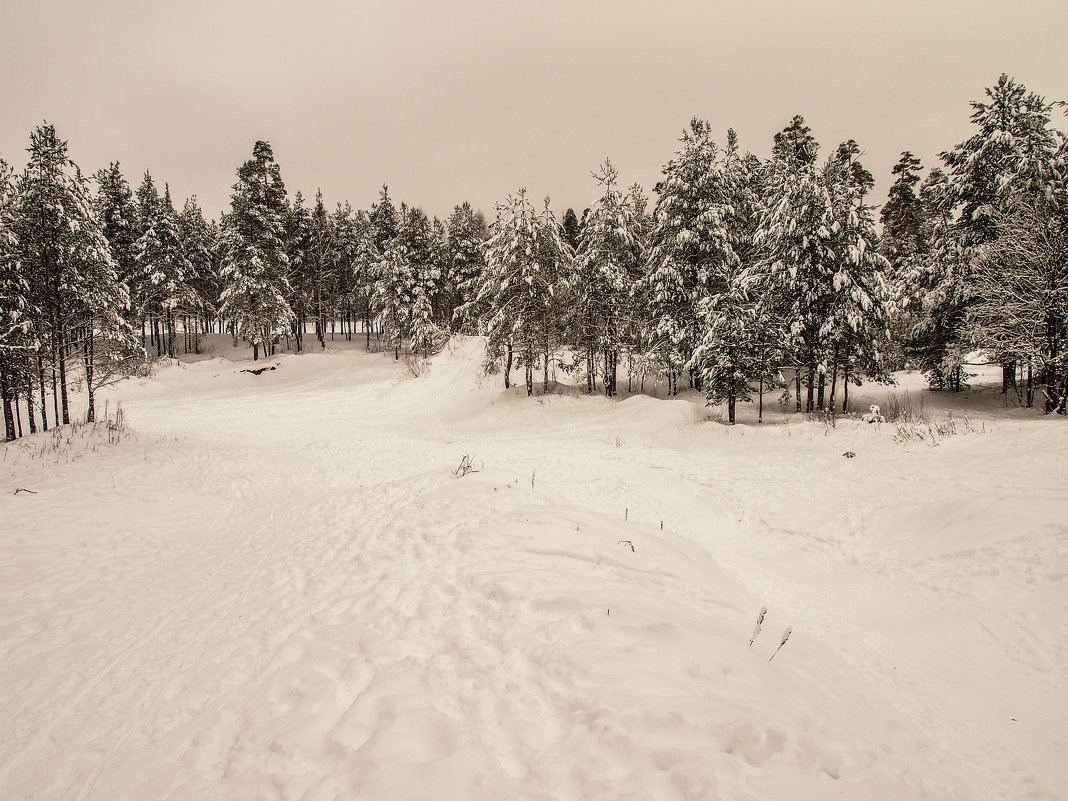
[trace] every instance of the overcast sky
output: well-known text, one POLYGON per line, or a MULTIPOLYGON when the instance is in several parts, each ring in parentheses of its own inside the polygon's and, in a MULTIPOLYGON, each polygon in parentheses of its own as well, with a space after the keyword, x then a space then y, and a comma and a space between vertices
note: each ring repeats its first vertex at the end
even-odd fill
POLYGON ((382 0, 0 0, 0 155, 21 170, 31 129, 46 118, 69 143, 72 157, 86 173, 117 159, 134 188, 146 169, 171 188, 176 204, 193 193, 212 217, 227 206, 237 166, 249 157, 255 139, 270 140, 289 192, 322 190, 327 201, 368 208, 385 182, 394 196, 444 217, 464 199, 487 212, 521 185, 537 198, 549 194, 555 211, 588 206, 599 194, 590 173, 608 155, 626 183, 639 181, 650 194, 690 118, 707 118, 723 142, 728 126, 737 129, 743 148, 767 157, 772 136, 800 112, 826 151, 844 139, 856 138, 877 181, 873 201, 882 203, 899 152, 909 148, 930 165, 938 152, 970 136, 969 105, 1004 71, 1048 99, 1068 99, 1068 3, 1064 0, 939 2, 935 0, 659 0, 655 2, 565 0, 382 0))

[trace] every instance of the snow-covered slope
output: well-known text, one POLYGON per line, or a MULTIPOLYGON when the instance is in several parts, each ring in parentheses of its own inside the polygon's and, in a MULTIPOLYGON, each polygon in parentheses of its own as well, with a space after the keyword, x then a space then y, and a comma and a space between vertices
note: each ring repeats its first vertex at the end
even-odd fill
MULTIPOLYGON (((1068 708, 1068 500, 1068 432, 1062 420, 997 407, 997 392, 978 392, 956 435, 895 442, 895 428, 841 419, 835 429, 784 414, 769 396, 769 423, 726 428, 694 398, 609 400, 561 393, 530 399, 480 375, 481 343, 456 342, 417 378, 388 357, 345 348, 260 361, 258 377, 230 354, 161 367, 154 378, 125 384, 108 394, 111 409, 120 399, 132 431, 110 446, 102 429, 28 438, 0 450, 0 797, 7 799, 905 799, 1056 799, 1066 785, 1064 709, 1068 708), (762 631, 749 646, 759 609, 767 605, 762 631), (466 454, 478 472, 453 473, 466 454), (787 626, 793 633, 771 661, 787 626)), ((868 388, 856 402, 884 402, 886 388, 868 388)), ((939 420, 942 398, 924 397, 939 420)))

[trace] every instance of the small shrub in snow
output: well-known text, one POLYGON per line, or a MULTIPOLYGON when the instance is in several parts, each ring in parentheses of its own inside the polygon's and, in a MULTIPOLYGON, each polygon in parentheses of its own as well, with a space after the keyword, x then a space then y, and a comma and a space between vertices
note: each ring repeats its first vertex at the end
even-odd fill
POLYGON ((778 646, 769 659, 769 662, 774 659, 775 656, 783 646, 788 640, 792 632, 792 628, 787 627, 783 634, 780 642, 778 646))
POLYGON ((767 606, 762 606, 758 614, 758 617, 756 622, 756 626, 752 634, 749 643, 750 648, 759 634, 760 634, 763 621, 767 612, 767 606))
POLYGON ((475 467, 474 469, 470 456, 465 453, 459 465, 452 473, 460 478, 474 472, 480 472, 475 467))

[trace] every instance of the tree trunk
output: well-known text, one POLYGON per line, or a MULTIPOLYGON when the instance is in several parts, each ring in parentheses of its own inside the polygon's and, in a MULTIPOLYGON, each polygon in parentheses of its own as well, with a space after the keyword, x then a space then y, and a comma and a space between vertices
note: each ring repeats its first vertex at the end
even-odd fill
POLYGON ((806 412, 811 414, 814 410, 815 370, 815 364, 810 362, 808 366, 808 377, 806 395, 806 412))
POLYGON ((838 362, 836 357, 832 364, 832 369, 830 381, 830 387, 828 404, 827 408, 829 412, 834 413, 836 406, 836 392, 838 373, 838 362))
POLYGON ((763 403, 764 383, 764 376, 762 372, 759 379, 758 400, 758 424, 762 424, 763 403))
POLYGON ((734 425, 736 421, 736 395, 733 386, 728 392, 727 404, 728 406, 728 421, 730 425, 734 425))
POLYGON ((13 412, 8 387, 8 375, 0 370, 0 404, 3 408, 3 412, 5 432, 5 441, 12 441, 16 439, 16 431, 13 412))
POLYGON ((1033 362, 1031 357, 1029 357, 1027 363, 1026 392, 1026 404, 1027 408, 1033 408, 1034 402, 1033 366, 1033 362))
POLYGON ((259 355, 259 344, 255 342, 253 344, 253 349, 254 361, 258 361, 259 355))
POLYGON ((510 389, 510 373, 512 368, 513 358, 513 348, 511 343, 507 343, 507 350, 506 361, 504 369, 504 374, 505 388, 510 389))
POLYGON ((38 375, 40 390, 40 401, 43 431, 48 432, 47 407, 47 400, 44 365, 40 352, 37 353, 38 371, 38 375))
POLYGON ((795 369, 795 389, 796 411, 800 412, 802 411, 801 388, 801 369, 798 365, 795 369))
POLYGON ((21 399, 17 384, 13 377, 11 381, 14 391, 13 404, 18 437, 20 438, 24 436, 21 415, 21 399))
POLYGON ((29 430, 31 434, 37 433, 37 429, 34 406, 34 386, 32 374, 27 373, 26 383, 27 397, 27 410, 29 430))
POLYGON ((64 339, 64 332, 61 325, 57 332, 57 345, 59 354, 58 358, 59 374, 59 387, 61 395, 60 403, 61 405, 61 418, 63 425, 70 424, 66 372, 66 343, 64 339))
POLYGON ((533 368, 528 359, 528 362, 525 368, 525 378, 528 397, 533 396, 533 368))
POLYGON ((849 381, 849 370, 847 366, 844 371, 843 390, 843 395, 842 412, 846 414, 848 405, 849 381))
POLYGON ((86 375, 86 381, 88 400, 88 405, 86 421, 90 423, 95 422, 95 396, 93 383, 94 377, 94 339, 90 332, 84 347, 84 359, 86 375))

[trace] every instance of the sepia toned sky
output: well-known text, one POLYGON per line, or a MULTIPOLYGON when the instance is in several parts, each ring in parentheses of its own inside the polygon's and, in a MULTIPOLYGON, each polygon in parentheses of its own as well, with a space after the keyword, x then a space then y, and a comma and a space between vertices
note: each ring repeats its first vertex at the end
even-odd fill
POLYGON ((368 208, 385 182, 393 195, 444 217, 464 199, 487 212, 522 185, 536 198, 549 194, 555 211, 588 206, 599 194, 590 172, 610 156, 626 184, 638 180, 649 194, 690 118, 706 118, 718 132, 735 127, 744 148, 767 157, 773 134, 802 113, 826 152, 844 139, 856 138, 877 181, 873 201, 881 204, 900 150, 911 149, 930 167, 937 153, 970 136, 969 105, 1004 71, 1048 99, 1068 99, 1068 1, 1009 2, 985 0, 751 0, 438 0, 0 0, 0 155, 21 170, 31 129, 46 118, 69 143, 71 156, 88 173, 117 159, 134 188, 147 168, 159 184, 169 182, 176 204, 195 193, 211 217, 226 208, 236 169, 250 154, 255 139, 270 140, 288 189, 368 208))

